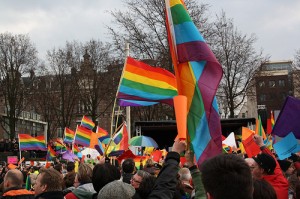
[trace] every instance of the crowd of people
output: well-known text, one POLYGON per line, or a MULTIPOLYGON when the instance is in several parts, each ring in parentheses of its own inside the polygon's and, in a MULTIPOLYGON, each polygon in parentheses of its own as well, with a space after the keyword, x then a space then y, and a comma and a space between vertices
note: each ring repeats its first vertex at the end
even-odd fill
POLYGON ((194 154, 190 151, 186 151, 186 143, 183 141, 175 141, 171 151, 167 154, 162 165, 154 162, 149 159, 146 164, 138 170, 133 159, 126 159, 119 163, 117 162, 112 163, 109 159, 105 158, 101 159, 97 164, 80 163, 77 170, 75 165, 72 161, 65 164, 58 163, 50 165, 48 168, 35 166, 28 168, 13 168, 5 167, 2 169, 0 178, 2 182, 0 186, 1 198, 30 199, 104 199, 152 199, 156 198, 169 199, 188 199, 192 198, 199 199, 242 199, 295 199, 300 198, 300 183, 299 176, 300 174, 299 159, 295 153, 289 160, 277 160, 274 154, 264 145, 262 137, 254 134, 253 141, 260 147, 261 151, 256 157, 250 158, 245 158, 240 154, 221 154, 212 158, 208 159, 198 167, 194 160, 195 160, 194 154), (182 165, 180 162, 180 155, 185 151, 186 162, 182 165))

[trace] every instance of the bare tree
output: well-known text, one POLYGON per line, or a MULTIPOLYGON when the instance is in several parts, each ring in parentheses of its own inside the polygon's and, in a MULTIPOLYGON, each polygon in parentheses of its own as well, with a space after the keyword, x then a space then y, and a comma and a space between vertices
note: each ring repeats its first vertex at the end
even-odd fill
MULTIPOLYGON (((123 49, 126 41, 130 42, 130 56, 134 57, 141 60, 152 60, 151 65, 164 68, 172 72, 173 71, 167 38, 165 18, 165 0, 125 0, 124 3, 127 8, 127 11, 112 11, 110 12, 114 20, 111 24, 115 26, 108 26, 109 33, 112 37, 114 50, 119 55, 119 59, 124 59, 124 53, 123 49)), ((162 116, 172 118, 174 110, 167 105, 158 105, 151 107, 144 107, 132 108, 131 114, 132 120, 148 120, 163 119, 162 116)), ((192 0, 187 0, 185 2, 192 18, 197 27, 200 28, 205 35, 211 35, 207 16, 205 14, 207 10, 207 5, 198 3, 198 1, 192 0)))
MULTIPOLYGON (((112 106, 114 100, 116 89, 118 85, 118 81, 112 81, 115 74, 111 73, 108 67, 113 67, 111 65, 112 59, 110 56, 110 48, 109 44, 105 44, 99 41, 91 40, 86 43, 81 45, 81 53, 85 55, 83 55, 84 59, 76 76, 79 89, 80 101, 84 107, 84 113, 92 118, 93 122, 97 123, 98 118, 106 112, 111 112, 112 106)), ((121 72, 117 73, 120 77, 121 72)))
MULTIPOLYGON (((124 58, 124 53, 123 49, 126 41, 130 42, 130 52, 131 56, 140 59, 149 59, 157 61, 154 65, 165 68, 170 71, 173 71, 171 58, 170 57, 169 48, 167 38, 165 19, 165 0, 125 0, 125 5, 128 9, 128 11, 111 11, 114 26, 108 26, 109 33, 112 37, 115 51, 124 58)), ((194 0, 187 0, 186 3, 191 16, 198 27, 201 28, 204 33, 208 32, 209 28, 208 27, 207 18, 204 14, 207 9, 207 5, 202 4, 200 5, 194 0)))
POLYGON ((219 15, 214 23, 214 34, 210 41, 214 53, 222 66, 224 74, 219 86, 218 97, 226 117, 234 118, 235 112, 244 102, 247 92, 246 92, 249 87, 256 70, 266 58, 262 58, 262 52, 256 53, 254 46, 257 38, 253 35, 244 35, 235 28, 232 19, 227 18, 223 11, 220 16, 219 15))
POLYGON ((294 59, 294 66, 297 70, 298 69, 300 68, 300 49, 298 49, 295 54, 294 59))
POLYGON ((37 62, 37 51, 34 45, 32 44, 28 35, 18 34, 20 35, 14 35, 10 33, 2 33, 0 36, 0 87, 1 85, 0 95, 4 102, 4 114, 0 118, 0 124, 11 139, 16 137, 16 132, 15 127, 19 116, 24 107, 24 95, 26 94, 24 85, 22 81, 22 76, 29 73, 30 70, 34 70, 37 62))

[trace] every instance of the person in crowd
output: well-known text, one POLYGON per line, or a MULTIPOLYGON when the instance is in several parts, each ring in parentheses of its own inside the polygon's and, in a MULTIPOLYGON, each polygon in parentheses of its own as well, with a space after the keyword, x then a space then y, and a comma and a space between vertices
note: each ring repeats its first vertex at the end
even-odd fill
POLYGON ((140 199, 147 198, 151 192, 154 186, 156 178, 154 175, 148 174, 147 177, 144 177, 139 185, 140 186, 136 189, 135 189, 136 191, 133 197, 131 198, 136 199, 140 199))
POLYGON ((122 164, 122 181, 129 184, 134 172, 135 172, 135 163, 133 159, 129 158, 127 159, 125 159, 122 164))
POLYGON ((147 163, 143 166, 143 170, 146 171, 152 175, 155 175, 156 171, 155 173, 154 162, 152 158, 150 158, 145 162, 147 163))
POLYGON ((180 156, 180 155, 186 148, 186 143, 183 141, 175 141, 172 148, 172 151, 167 154, 164 164, 159 174, 158 175, 152 190, 150 194, 148 195, 147 199, 171 199, 175 196, 176 189, 178 182, 177 176, 179 168, 180 156))
POLYGON ((95 165, 95 167, 93 169, 92 181, 94 189, 97 193, 107 184, 115 180, 119 180, 121 178, 121 174, 119 169, 116 166, 112 165, 108 162, 100 162, 99 164, 95 165))
POLYGON ((277 199, 276 193, 274 189, 268 182, 263 179, 255 179, 254 177, 253 182, 253 189, 254 187, 253 195, 253 199, 277 199))
POLYGON ((4 178, 3 187, 4 185, 4 192, 1 198, 4 199, 34 199, 34 192, 23 189, 23 175, 21 171, 16 169, 12 169, 14 170, 9 170, 6 174, 4 178))
POLYGON ((138 170, 136 174, 133 175, 130 181, 130 184, 136 189, 138 189, 140 185, 144 178, 146 178, 150 176, 151 174, 147 172, 142 170, 138 170))
POLYGON ((277 160, 283 173, 284 173, 284 175, 287 179, 291 178, 289 177, 292 176, 296 170, 295 169, 293 162, 290 160, 277 160))
POLYGON ((29 173, 30 177, 30 181, 32 186, 34 187, 35 183, 36 183, 37 177, 39 173, 39 167, 35 166, 34 166, 30 168, 30 175, 29 173))
POLYGON ((93 198, 93 194, 97 193, 96 192, 94 189, 92 182, 92 169, 88 164, 82 163, 81 163, 78 169, 78 172, 75 177, 74 184, 75 189, 73 190, 64 197, 67 199, 91 199, 93 198))
POLYGON ((135 190, 132 186, 127 183, 117 180, 115 180, 105 185, 100 191, 97 197, 97 199, 130 199, 134 196, 135 192, 135 190))
POLYGON ((75 173, 75 163, 73 162, 68 162, 66 167, 67 173, 75 173))
MULTIPOLYGON (((208 199, 241 199, 239 198, 248 199, 252 199, 253 188, 251 171, 245 160, 238 156, 233 154, 221 154, 207 160, 202 164, 200 169, 202 174, 202 182, 208 199)), ((203 190, 197 190, 202 192, 203 196, 203 190)))
POLYGON ((35 194, 35 199, 64 199, 64 198, 62 190, 62 178, 60 173, 56 170, 52 168, 48 168, 50 169, 41 169, 34 186, 35 194))
POLYGON ((182 193, 183 197, 188 198, 192 195, 193 187, 191 183, 192 182, 192 178, 190 170, 187 168, 181 168, 178 173, 179 175, 179 179, 180 183, 179 186, 182 193))
POLYGON ((75 189, 74 184, 76 173, 74 172, 71 172, 67 173, 63 179, 63 194, 66 195, 71 192, 75 189))
POLYGON ((254 168, 252 170, 253 177, 266 180, 275 190, 278 199, 286 199, 288 198, 288 194, 289 184, 287 180, 284 176, 277 161, 271 152, 264 144, 263 139, 262 137, 258 135, 254 135, 253 138, 254 142, 259 146, 262 152, 255 157, 252 158, 255 160, 254 168))

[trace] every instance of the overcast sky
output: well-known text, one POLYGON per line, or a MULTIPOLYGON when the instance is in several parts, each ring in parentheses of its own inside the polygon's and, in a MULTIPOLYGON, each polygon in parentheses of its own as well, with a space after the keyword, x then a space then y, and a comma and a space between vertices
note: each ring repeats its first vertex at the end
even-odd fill
MULTIPOLYGON (((125 9, 120 0, 18 0, 0 0, 0 33, 9 32, 16 34, 20 33, 24 34, 28 34, 38 49, 41 58, 44 58, 46 51, 55 47, 63 47, 66 41, 79 40, 77 41, 85 42, 91 39, 98 39, 102 41, 108 41, 109 37, 106 33, 105 25, 109 25, 111 18, 107 10, 120 9, 125 9)), ((258 49, 263 49, 265 54, 271 55, 271 61, 285 60, 289 60, 293 59, 296 50, 300 48, 300 0, 204 0, 198 0, 210 5, 210 16, 213 17, 223 9, 228 17, 233 19, 236 27, 244 34, 256 34, 258 40, 255 46, 258 49)))

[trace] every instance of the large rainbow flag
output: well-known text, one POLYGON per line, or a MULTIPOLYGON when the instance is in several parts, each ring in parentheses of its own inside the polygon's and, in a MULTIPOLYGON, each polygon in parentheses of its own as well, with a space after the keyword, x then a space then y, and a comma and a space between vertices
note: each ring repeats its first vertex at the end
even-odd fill
POLYGON ((220 118, 218 112, 218 108, 215 96, 223 72, 221 66, 212 52, 190 17, 183 2, 179 0, 166 0, 166 20, 169 44, 177 81, 178 93, 187 97, 188 102, 187 106, 188 108, 187 125, 192 147, 195 153, 199 165, 201 163, 206 159, 221 153, 222 152, 221 131, 220 118))
POLYGON ((128 100, 149 101, 160 102, 169 104, 173 104, 173 97, 177 95, 177 88, 175 76, 170 72, 164 69, 156 67, 153 67, 142 62, 136 60, 130 57, 127 57, 123 74, 120 81, 121 82, 117 96, 118 99, 128 100))
POLYGON ((73 143, 75 135, 75 132, 70 129, 66 127, 65 128, 65 132, 64 130, 65 135, 64 139, 64 143, 69 143, 69 144, 73 143))
POLYGON ((21 151, 26 150, 36 150, 47 151, 47 149, 44 136, 41 136, 33 137, 27 134, 18 134, 19 138, 19 146, 21 151))
POLYGON ((86 128, 81 126, 77 126, 75 140, 75 144, 77 144, 88 147, 90 146, 90 142, 92 131, 86 128))
POLYGON ((83 116, 82 120, 81 121, 81 126, 85 127, 86 128, 91 130, 95 127, 95 123, 90 119, 86 116, 83 116))

